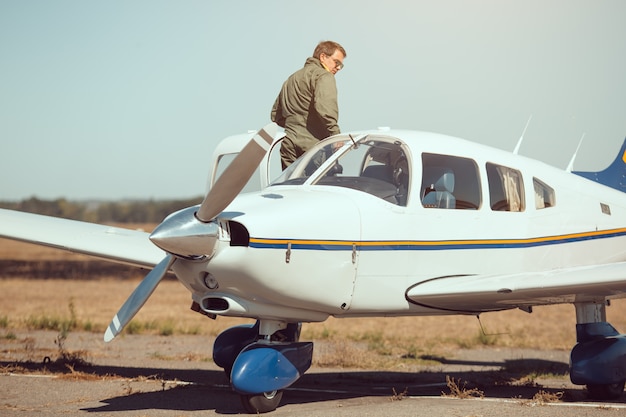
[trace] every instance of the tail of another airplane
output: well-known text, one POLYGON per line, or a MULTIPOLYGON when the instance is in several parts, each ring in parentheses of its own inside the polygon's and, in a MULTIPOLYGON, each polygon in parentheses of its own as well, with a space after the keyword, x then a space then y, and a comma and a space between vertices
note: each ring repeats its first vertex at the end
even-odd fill
POLYGON ((623 192, 626 192, 626 138, 615 160, 605 169, 603 171, 593 172, 573 171, 573 173, 605 185, 623 192))

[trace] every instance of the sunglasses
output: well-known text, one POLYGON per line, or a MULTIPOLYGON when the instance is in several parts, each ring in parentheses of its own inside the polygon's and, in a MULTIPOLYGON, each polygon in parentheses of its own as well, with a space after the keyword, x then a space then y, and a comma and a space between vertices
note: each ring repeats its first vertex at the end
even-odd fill
POLYGON ((344 66, 343 62, 340 61, 340 60, 333 58, 329 55, 325 55, 329 58, 333 60, 335 64, 335 69, 336 67, 337 71, 341 70, 344 66))

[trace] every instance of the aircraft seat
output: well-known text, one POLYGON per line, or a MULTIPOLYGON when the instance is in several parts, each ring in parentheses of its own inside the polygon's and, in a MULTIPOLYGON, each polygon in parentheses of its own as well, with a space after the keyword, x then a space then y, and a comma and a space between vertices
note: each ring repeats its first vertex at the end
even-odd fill
POLYGON ((390 167, 386 165, 368 165, 360 176, 366 177, 373 178, 388 182, 394 185, 393 177, 393 173, 390 167))
POLYGON ((453 194, 455 183, 454 173, 451 171, 445 171, 441 177, 434 183, 434 190, 425 195, 422 201, 423 206, 429 208, 439 208, 454 209, 456 206, 456 200, 453 194))

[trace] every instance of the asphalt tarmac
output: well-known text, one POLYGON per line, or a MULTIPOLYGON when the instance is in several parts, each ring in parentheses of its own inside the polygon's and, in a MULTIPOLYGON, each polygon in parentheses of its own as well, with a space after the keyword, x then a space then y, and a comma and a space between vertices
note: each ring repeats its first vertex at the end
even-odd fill
MULTIPOLYGON (((56 332, 33 331, 18 333, 15 338, 5 338, 0 341, 0 416, 201 416, 245 414, 239 396, 231 391, 225 374, 210 361, 211 340, 203 336, 165 336, 127 335, 105 345, 99 336, 92 333, 72 333, 60 345, 56 332)), ((571 385, 567 376, 568 352, 486 348, 459 351, 449 357, 432 357, 409 368, 383 371, 313 368, 284 393, 281 406, 269 416, 426 416, 430 417, 449 416, 469 417, 488 416, 616 416, 626 414, 626 395, 618 401, 607 403, 589 402, 583 387, 571 385)))

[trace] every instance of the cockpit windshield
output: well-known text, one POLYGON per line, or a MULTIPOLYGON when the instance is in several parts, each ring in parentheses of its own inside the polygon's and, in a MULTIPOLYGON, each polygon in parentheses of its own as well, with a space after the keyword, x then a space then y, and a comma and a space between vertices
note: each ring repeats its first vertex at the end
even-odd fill
POLYGON ((307 183, 314 185, 339 186, 358 190, 371 194, 394 204, 405 206, 407 202, 410 176, 406 147, 399 140, 384 136, 367 135, 356 138, 345 136, 339 136, 324 141, 304 154, 284 171, 281 176, 274 181, 271 185, 297 185, 307 183))

